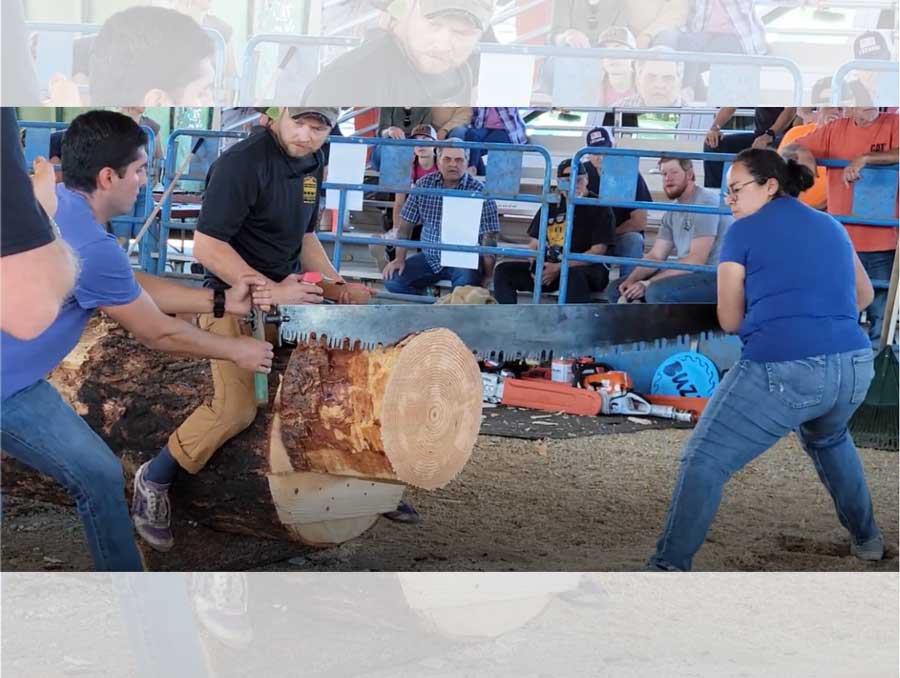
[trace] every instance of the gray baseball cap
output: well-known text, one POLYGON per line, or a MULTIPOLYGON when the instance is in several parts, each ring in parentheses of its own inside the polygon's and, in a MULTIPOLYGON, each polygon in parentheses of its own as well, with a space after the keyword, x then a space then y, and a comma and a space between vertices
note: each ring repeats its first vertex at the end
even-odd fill
POLYGON ((289 116, 293 118, 298 118, 307 115, 316 116, 324 120, 331 126, 335 125, 339 116, 339 108, 335 107, 288 107, 287 110, 289 116))
POLYGON ((420 0, 421 11, 426 17, 438 16, 444 14, 465 14, 482 32, 488 28, 494 11, 494 0, 420 0))

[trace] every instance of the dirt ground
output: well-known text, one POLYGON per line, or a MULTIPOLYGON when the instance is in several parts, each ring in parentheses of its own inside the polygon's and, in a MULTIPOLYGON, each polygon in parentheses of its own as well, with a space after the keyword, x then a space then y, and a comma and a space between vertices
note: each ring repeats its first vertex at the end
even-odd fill
MULTIPOLYGON (((675 429, 654 429, 561 439, 527 440, 483 435, 462 475, 442 491, 430 492, 410 490, 407 495, 424 518, 419 525, 399 525, 382 519, 370 532, 339 547, 317 551, 300 546, 211 532, 197 525, 182 526, 178 545, 163 561, 173 569, 235 569, 281 571, 636 571, 652 551, 670 498, 681 446, 690 431, 675 429), (198 543, 207 545, 204 551, 191 550, 198 543)), ((836 518, 831 500, 798 443, 791 437, 741 471, 726 488, 719 514, 694 564, 698 571, 898 571, 898 455, 872 450, 860 450, 873 498, 876 516, 888 545, 884 561, 866 564, 849 555, 847 537, 836 518)), ((5 495, 2 526, 2 569, 6 571, 62 570, 83 571, 92 568, 75 510, 5 495)))

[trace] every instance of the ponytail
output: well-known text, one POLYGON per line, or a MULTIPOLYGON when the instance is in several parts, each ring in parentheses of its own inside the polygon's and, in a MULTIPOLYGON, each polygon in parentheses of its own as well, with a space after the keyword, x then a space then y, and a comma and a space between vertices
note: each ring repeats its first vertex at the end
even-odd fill
POLYGON ((770 149, 757 149, 751 148, 740 152, 735 158, 734 163, 743 165, 758 184, 762 185, 770 179, 775 179, 779 185, 775 198, 786 195, 794 197, 813 186, 815 179, 815 174, 806 166, 799 162, 795 158, 791 158, 786 161, 775 151, 770 149))

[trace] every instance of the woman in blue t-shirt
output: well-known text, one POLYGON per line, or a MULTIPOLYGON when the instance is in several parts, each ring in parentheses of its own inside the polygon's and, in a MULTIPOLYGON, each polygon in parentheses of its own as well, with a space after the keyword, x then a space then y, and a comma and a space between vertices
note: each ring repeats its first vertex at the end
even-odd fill
POLYGON ((873 288, 842 225, 830 216, 807 207, 795 197, 814 183, 812 170, 769 149, 749 149, 737 155, 729 173, 726 200, 736 219, 723 239, 718 270, 718 318, 724 330, 740 334, 743 344, 742 359, 729 371, 711 399, 685 447, 665 527, 646 569, 689 570, 718 508, 724 486, 733 474, 794 430, 833 499, 840 523, 851 533, 850 553, 864 560, 880 560, 883 555, 883 539, 875 523, 871 499, 859 457, 848 429, 848 421, 865 397, 874 372, 871 345, 858 323, 858 313, 873 300, 873 288))

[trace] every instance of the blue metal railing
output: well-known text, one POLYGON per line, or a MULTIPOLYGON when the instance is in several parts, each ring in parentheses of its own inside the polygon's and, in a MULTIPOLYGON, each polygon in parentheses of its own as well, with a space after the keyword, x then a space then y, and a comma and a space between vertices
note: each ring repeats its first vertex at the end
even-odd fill
MULTIPOLYGON (((572 196, 567 205, 566 227, 561 261, 559 303, 564 303, 567 289, 569 261, 592 263, 635 265, 651 268, 715 273, 717 269, 713 266, 684 264, 676 262, 660 261, 603 255, 592 255, 570 252, 574 219, 574 210, 577 205, 587 205, 685 212, 703 214, 731 214, 731 210, 725 206, 718 207, 673 203, 662 203, 611 198, 589 198, 572 196)), ((737 154, 652 151, 591 147, 585 147, 573 154, 571 182, 575 184, 583 157, 587 155, 600 155, 635 159, 633 172, 637 175, 637 161, 642 157, 661 157, 708 161, 722 161, 730 164, 737 154)), ((894 228, 898 227, 898 219, 872 218, 837 215, 833 217, 842 223, 894 228)), ((893 185, 897 183, 898 165, 873 165, 863 170, 863 181, 870 175, 868 171, 894 171, 893 185)), ((848 161, 825 159, 816 162, 820 165, 832 168, 846 167, 848 161)), ((872 281, 874 288, 888 288, 888 281, 872 281)), ((723 188, 727 177, 727 163, 723 174, 723 188)))
MULTIPOLYGON (((349 184, 329 182, 323 183, 323 188, 339 190, 339 200, 335 234, 318 234, 321 241, 334 243, 333 265, 339 272, 342 243, 385 245, 391 245, 409 248, 421 248, 426 242, 365 236, 348 236, 343 233, 348 191, 377 191, 448 197, 458 197, 491 200, 511 200, 541 204, 538 250, 520 247, 498 247, 427 242, 427 248, 442 251, 461 252, 530 258, 536 259, 536 271, 542 271, 544 262, 549 204, 558 202, 557 196, 551 192, 552 160, 548 151, 542 146, 452 141, 428 141, 427 146, 450 148, 481 149, 492 151, 538 154, 545 162, 540 195, 532 194, 484 191, 477 192, 448 189, 430 189, 406 185, 386 184, 349 184)), ((412 148, 423 145, 421 140, 396 140, 380 138, 344 137, 329 137, 331 144, 345 143, 375 146, 379 145, 412 148)), ((533 303, 540 303, 541 286, 536 284, 533 294, 533 303)), ((490 163, 488 169, 490 181, 490 163)))
MULTIPOLYGON (((580 48, 515 44, 481 43, 478 48, 479 53, 594 60, 607 59, 623 59, 639 61, 660 61, 709 64, 713 66, 733 66, 743 68, 778 68, 786 70, 792 79, 792 93, 791 102, 795 105, 803 105, 803 76, 797 63, 788 58, 768 56, 710 52, 664 51, 649 49, 634 49, 580 48)), ((255 97, 256 81, 256 48, 261 44, 269 43, 289 46, 299 49, 308 48, 316 51, 304 73, 309 81, 318 74, 321 65, 318 50, 322 47, 355 47, 361 44, 362 39, 350 37, 270 33, 254 35, 248 42, 244 51, 239 105, 249 105, 259 103, 255 97)), ((282 68, 286 66, 288 59, 282 58, 282 68)), ((555 102, 558 106, 567 102, 555 102)))
MULTIPOLYGON (((738 66, 743 68, 752 67, 782 68, 788 72, 792 79, 792 104, 800 106, 803 102, 803 77, 798 65, 794 61, 782 57, 706 52, 689 52, 647 49, 620 49, 557 47, 534 45, 504 45, 484 43, 480 45, 480 53, 490 53, 575 59, 585 59, 598 61, 602 59, 617 59, 639 61, 658 61, 738 66)), ((566 103, 556 101, 556 106, 566 103)))
MULTIPOLYGON (((173 222, 172 217, 173 193, 170 193, 162 203, 160 213, 157 233, 151 233, 155 229, 150 229, 141 244, 141 256, 142 268, 151 272, 153 267, 152 262, 153 254, 157 254, 155 269, 157 275, 164 275, 167 260, 169 231, 174 224, 180 230, 195 230, 196 224, 192 222, 173 222)), ((163 185, 167 185, 174 180, 177 172, 178 147, 179 139, 185 137, 205 140, 227 138, 242 139, 247 137, 247 133, 235 131, 217 131, 180 128, 173 131, 168 138, 162 181, 163 185)), ((188 176, 181 178, 190 180, 188 176)))
MULTIPOLYGON (((154 205, 152 195, 152 186, 150 180, 141 190, 130 214, 116 217, 109 221, 111 231, 118 237, 129 238, 133 236, 140 225, 145 221, 152 211, 154 205)), ((54 132, 65 132, 69 124, 64 122, 19 121, 19 127, 26 130, 26 161, 30 164, 37 155, 48 156, 50 135, 41 135, 37 140, 29 138, 27 130, 50 130, 54 132), (34 147, 34 143, 45 144, 43 150, 34 147)), ((152 177, 155 172, 156 164, 153 156, 155 148, 156 138, 152 129, 141 124, 141 128, 148 136, 147 150, 148 160, 147 171, 148 177, 152 177)), ((54 165, 54 170, 61 170, 60 165, 54 165)))
MULTIPOLYGON (((846 76, 852 71, 856 70, 865 71, 871 71, 885 73, 900 73, 900 65, 897 61, 877 60, 855 60, 842 64, 833 75, 831 85, 831 106, 841 106, 843 102, 843 87, 846 76)), ((895 89, 897 80, 895 77, 893 80, 895 89)), ((864 102, 856 102, 856 106, 864 102)), ((873 106, 879 102, 873 101, 873 106)))
MULTIPOLYGON (((258 70, 257 49, 262 44, 272 44, 294 48, 294 51, 290 50, 280 60, 280 64, 272 77, 277 77, 296 57, 295 50, 304 48, 315 52, 315 58, 305 65, 309 81, 320 71, 320 57, 319 50, 323 47, 354 47, 360 45, 360 39, 337 36, 318 36, 278 33, 266 33, 255 35, 249 39, 243 53, 242 72, 238 105, 248 106, 260 103, 263 95, 258 95, 256 91, 257 85, 256 79, 258 70)), ((303 95, 301 90, 296 96, 303 95)))
MULTIPOLYGON (((87 35, 96 35, 102 28, 101 24, 82 23, 78 24, 58 22, 25 22, 26 30, 36 32, 67 33, 87 35)), ((215 78, 214 83, 217 92, 221 93, 225 87, 226 43, 221 33, 213 28, 203 27, 203 28, 214 44, 215 70, 215 78)), ((80 87, 80 89, 89 91, 89 87, 80 87)))

